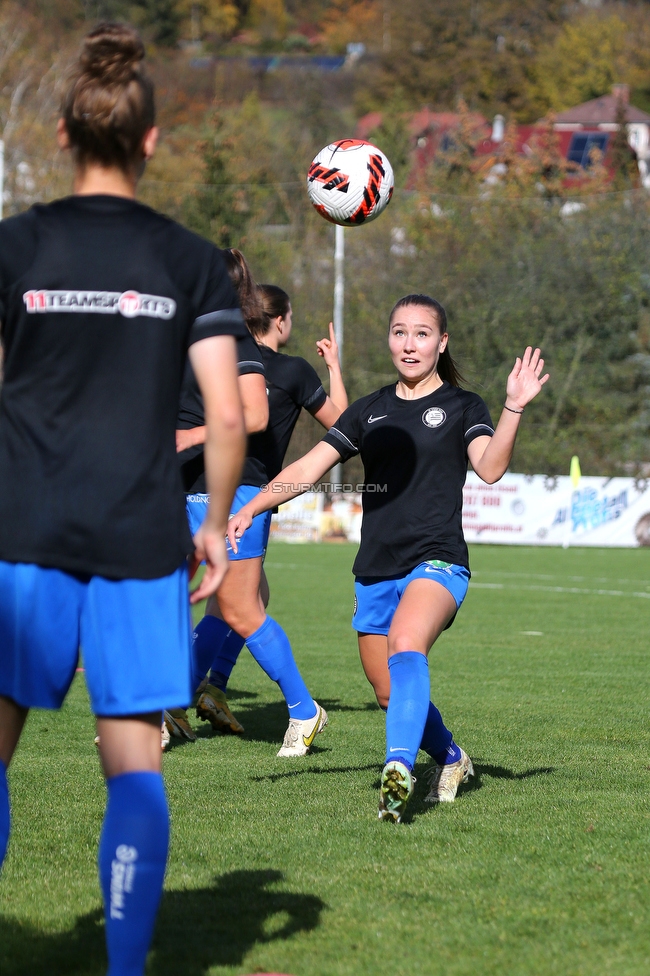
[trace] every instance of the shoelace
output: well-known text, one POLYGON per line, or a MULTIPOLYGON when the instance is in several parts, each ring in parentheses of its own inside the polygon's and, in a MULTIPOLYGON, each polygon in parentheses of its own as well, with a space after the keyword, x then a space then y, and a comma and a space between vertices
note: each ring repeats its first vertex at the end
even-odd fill
POLYGON ((287 728, 283 742, 283 747, 292 747, 297 741, 299 736, 298 729, 298 722, 294 719, 290 719, 288 728, 287 728))
POLYGON ((445 767, 435 765, 426 770, 423 775, 425 781, 431 790, 435 786, 439 785, 442 773, 445 767))

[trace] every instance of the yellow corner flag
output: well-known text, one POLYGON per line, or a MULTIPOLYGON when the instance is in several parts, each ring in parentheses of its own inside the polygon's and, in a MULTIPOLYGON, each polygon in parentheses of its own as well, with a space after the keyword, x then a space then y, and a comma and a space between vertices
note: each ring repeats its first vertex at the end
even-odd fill
POLYGON ((573 489, 577 489, 581 476, 581 470, 578 456, 574 455, 571 459, 570 466, 570 476, 573 489))

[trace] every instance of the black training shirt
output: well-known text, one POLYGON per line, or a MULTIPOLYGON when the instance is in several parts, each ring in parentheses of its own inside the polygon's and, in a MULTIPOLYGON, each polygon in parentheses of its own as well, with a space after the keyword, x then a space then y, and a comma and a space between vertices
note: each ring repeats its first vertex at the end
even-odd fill
POLYGON ((214 246, 147 207, 119 196, 75 196, 37 207, 0 223, 0 314, 5 361, 0 404, 0 559, 116 578, 157 578, 174 572, 191 549, 175 443, 176 418, 187 346, 203 338, 222 334, 245 335, 245 327, 222 255, 214 246))
MULTIPOLYGON (((189 429, 205 426, 204 404, 189 358, 186 364, 181 392, 177 425, 177 429, 189 429)), ((204 463, 204 444, 198 444, 179 453, 178 458, 181 468, 181 475, 185 492, 206 493, 206 485, 204 463)), ((238 372, 240 376, 252 373, 264 374, 264 365, 259 347, 247 330, 247 335, 237 339, 238 372)))
POLYGON ((353 403, 339 418, 323 439, 340 453, 343 462, 359 453, 364 466, 365 487, 360 547, 353 568, 355 575, 366 577, 389 577, 408 572, 424 560, 437 559, 468 567, 468 553, 462 531, 462 491, 467 471, 467 447, 474 438, 495 433, 487 407, 480 396, 445 383, 428 396, 413 400, 398 398, 394 383, 353 403))
POLYGON ((269 401, 269 422, 265 431, 251 435, 248 441, 247 456, 241 483, 259 487, 271 480, 281 471, 288 446, 302 407, 314 415, 325 403, 327 396, 316 371, 307 361, 300 357, 290 356, 260 345, 266 376, 269 401))

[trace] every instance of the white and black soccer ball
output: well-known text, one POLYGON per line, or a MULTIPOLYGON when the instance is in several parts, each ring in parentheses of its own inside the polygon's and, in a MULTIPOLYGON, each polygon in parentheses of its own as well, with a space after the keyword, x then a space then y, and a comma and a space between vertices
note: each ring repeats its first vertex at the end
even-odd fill
POLYGON ((385 154, 371 143, 354 139, 343 139, 329 145, 320 151, 312 162, 308 172, 307 189, 312 204, 323 217, 331 222, 347 226, 356 226, 374 219, 380 215, 390 201, 394 186, 393 170, 385 154))

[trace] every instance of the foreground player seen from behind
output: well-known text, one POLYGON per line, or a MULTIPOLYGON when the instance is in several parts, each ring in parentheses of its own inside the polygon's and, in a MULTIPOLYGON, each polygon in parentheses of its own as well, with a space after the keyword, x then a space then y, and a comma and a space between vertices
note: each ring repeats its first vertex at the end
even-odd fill
POLYGON ((453 740, 430 696, 427 654, 443 630, 450 626, 466 594, 470 577, 467 547, 462 532, 462 491, 469 462, 485 483, 496 483, 507 470, 523 410, 547 381, 539 349, 527 348, 508 377, 504 408, 495 431, 483 399, 459 387, 459 375, 449 352, 446 313, 440 303, 425 295, 408 295, 396 304, 389 319, 389 349, 399 380, 351 404, 317 447, 288 467, 229 521, 229 539, 233 546, 258 514, 297 495, 320 480, 335 463, 359 454, 364 466, 365 487, 360 547, 353 568, 356 577, 353 627, 357 630, 362 666, 386 715, 386 758, 380 786, 379 818, 400 822, 414 787, 413 767, 420 747, 432 757, 434 763, 425 775, 429 784, 427 802, 453 802, 459 785, 474 773, 470 758, 453 740))
POLYGON ((141 67, 145 48, 136 32, 120 24, 102 24, 86 36, 63 101, 58 145, 70 149, 74 163, 74 195, 0 223, 0 312, 5 368, 0 405, 0 859, 4 859, 9 833, 9 802, 6 773, 30 707, 59 709, 74 677, 80 644, 83 648, 86 681, 100 736, 99 746, 108 797, 99 850, 99 872, 104 901, 110 976, 142 976, 166 870, 169 828, 167 805, 160 769, 160 728, 162 709, 186 704, 191 695, 187 556, 192 550, 175 447, 175 421, 187 348, 204 399, 207 425, 206 465, 212 505, 196 540, 196 555, 208 564, 196 600, 213 593, 227 570, 224 532, 244 453, 243 417, 237 385, 235 338, 246 329, 219 250, 134 200, 136 180, 156 144, 152 85, 141 67))

